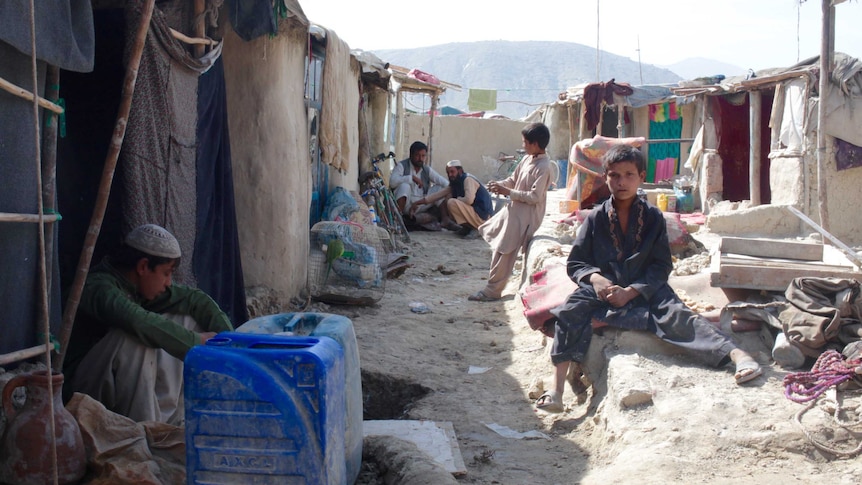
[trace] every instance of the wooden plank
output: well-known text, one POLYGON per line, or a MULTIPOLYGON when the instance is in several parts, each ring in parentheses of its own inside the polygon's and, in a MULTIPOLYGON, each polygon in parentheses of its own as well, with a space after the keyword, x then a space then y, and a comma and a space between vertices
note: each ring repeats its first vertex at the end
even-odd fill
POLYGON ((807 224, 819 232, 819 233, 830 241, 846 255, 851 262, 861 269, 862 269, 862 259, 860 259, 854 250, 845 244, 811 219, 793 206, 787 206, 788 209, 807 224))
MULTIPOLYGON (((0 222, 10 222, 33 223, 40 223, 40 218, 39 214, 21 214, 0 212, 0 222)), ((46 223, 52 223, 60 220, 59 214, 43 214, 41 219, 46 223)))
POLYGON ((461 455, 454 429, 451 422, 444 422, 409 420, 368 420, 363 422, 363 436, 392 436, 411 442, 455 476, 466 475, 467 471, 461 455))
POLYGON ((823 244, 755 238, 722 237, 718 249, 723 253, 731 253, 758 257, 775 258, 809 261, 823 261, 823 244))
POLYGON ((711 273, 711 286, 725 288, 743 288, 770 291, 784 291, 793 279, 800 277, 816 277, 823 278, 830 277, 846 279, 862 279, 862 273, 847 267, 825 265, 749 264, 738 264, 722 261, 719 266, 719 271, 711 273))
POLYGON ((719 261, 720 265, 730 264, 735 265, 749 266, 754 269, 765 268, 788 268, 797 270, 802 272, 817 269, 839 272, 853 272, 862 276, 862 274, 851 265, 843 265, 829 264, 821 262, 812 262, 758 258, 739 255, 740 256, 721 253, 719 257, 719 261))
POLYGON ((5 354, 0 355, 0 365, 5 365, 11 363, 20 361, 35 357, 43 354, 47 351, 49 351, 53 349, 50 343, 41 345, 20 350, 5 354))

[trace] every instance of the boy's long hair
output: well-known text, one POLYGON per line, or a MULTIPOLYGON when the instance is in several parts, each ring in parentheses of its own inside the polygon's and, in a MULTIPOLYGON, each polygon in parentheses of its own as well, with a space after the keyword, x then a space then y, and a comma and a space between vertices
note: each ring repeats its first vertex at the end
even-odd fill
POLYGON ((550 137, 550 133, 548 127, 542 123, 537 122, 526 125, 522 130, 521 133, 526 142, 537 143, 540 149, 544 150, 549 143, 550 137))
POLYGON ((178 267, 180 263, 180 258, 169 258, 151 255, 123 243, 110 255, 110 263, 116 268, 122 270, 133 270, 141 259, 147 259, 147 265, 151 270, 155 270, 156 266, 167 263, 174 262, 174 268, 178 267))
POLYGON ((643 153, 637 148, 627 145, 615 145, 606 152, 602 158, 602 168, 606 173, 612 165, 623 162, 630 162, 636 165, 639 174, 646 170, 646 165, 643 153))

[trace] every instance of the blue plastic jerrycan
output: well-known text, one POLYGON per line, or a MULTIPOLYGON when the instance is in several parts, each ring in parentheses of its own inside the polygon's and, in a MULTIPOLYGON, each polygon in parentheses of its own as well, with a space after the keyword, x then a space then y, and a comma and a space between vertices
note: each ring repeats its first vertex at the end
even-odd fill
POLYGON ((202 345, 193 347, 186 356, 184 370, 184 389, 187 484, 251 483, 260 484, 305 483, 341 485, 347 483, 344 438, 346 423, 344 391, 344 356, 341 346, 330 337, 292 337, 224 332, 202 345))

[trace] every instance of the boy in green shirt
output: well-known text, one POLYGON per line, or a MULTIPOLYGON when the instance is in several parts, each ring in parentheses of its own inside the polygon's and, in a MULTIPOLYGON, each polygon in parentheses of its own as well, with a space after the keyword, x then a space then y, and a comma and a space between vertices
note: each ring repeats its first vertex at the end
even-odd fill
POLYGON ((66 393, 83 392, 102 402, 109 409, 138 421, 156 421, 181 424, 183 420, 182 397, 182 376, 183 360, 190 347, 203 343, 220 332, 233 329, 227 316, 210 297, 200 290, 182 285, 172 285, 171 276, 180 261, 181 252, 177 240, 166 229, 148 223, 133 230, 116 253, 99 263, 89 274, 80 301, 64 367, 67 378, 66 393))

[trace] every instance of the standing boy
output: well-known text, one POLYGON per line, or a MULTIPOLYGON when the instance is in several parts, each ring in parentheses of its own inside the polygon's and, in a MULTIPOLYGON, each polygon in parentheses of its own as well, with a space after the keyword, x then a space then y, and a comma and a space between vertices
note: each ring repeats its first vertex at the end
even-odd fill
POLYGON ((183 359, 190 348, 205 342, 220 332, 234 329, 227 316, 208 295, 198 289, 172 284, 171 275, 179 264, 181 255, 179 243, 171 233, 156 224, 146 224, 131 231, 117 252, 104 260, 89 273, 81 297, 64 367, 68 376, 67 397, 73 392, 86 393, 98 400, 110 410, 138 421, 155 421, 183 424, 182 380, 183 359))
POLYGON ((732 360, 736 365, 735 380, 739 385, 755 378, 763 372, 758 363, 707 320, 691 311, 677 296, 668 283, 672 262, 663 213, 637 196, 637 191, 646 176, 644 157, 638 149, 625 145, 616 145, 603 156, 603 168, 611 197, 592 211, 579 230, 567 263, 568 276, 579 286, 562 305, 552 310, 554 341, 551 356, 555 369, 554 388, 537 399, 537 407, 554 412, 563 411, 562 396, 569 364, 576 366, 573 370, 573 390, 579 394, 586 390, 581 384, 583 372, 580 363, 584 361, 592 336, 591 319, 596 318, 614 327, 651 331, 664 340, 688 350, 708 365, 719 367, 732 360))
POLYGON ((543 123, 531 123, 524 127, 521 132, 526 156, 518 165, 511 176, 503 180, 489 183, 487 188, 490 192, 509 197, 510 201, 507 206, 480 226, 478 231, 490 245, 493 252, 487 284, 483 289, 467 298, 472 301, 494 301, 500 298, 512 271, 520 249, 526 249, 533 235, 543 220, 545 213, 547 192, 550 186, 551 162, 545 151, 550 139, 549 129, 543 123))

